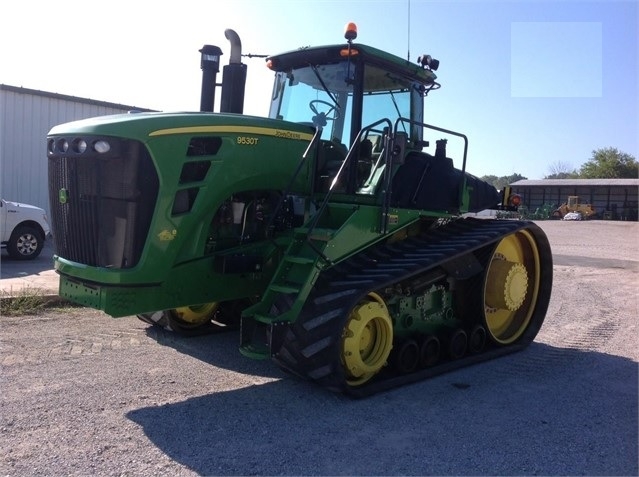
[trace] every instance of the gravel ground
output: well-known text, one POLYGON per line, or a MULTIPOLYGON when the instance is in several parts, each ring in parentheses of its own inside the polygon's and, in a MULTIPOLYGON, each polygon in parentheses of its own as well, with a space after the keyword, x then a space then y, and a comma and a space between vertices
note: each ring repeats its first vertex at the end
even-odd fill
POLYGON ((361 400, 350 400, 284 374, 269 361, 252 361, 238 354, 236 333, 227 333, 183 340, 149 327, 133 317, 113 319, 97 311, 75 308, 48 311, 38 316, 2 317, 0 332, 0 475, 591 475, 638 475, 638 319, 639 223, 612 222, 551 222, 539 222, 550 238, 554 256, 554 291, 546 321, 535 343, 522 352, 361 400))

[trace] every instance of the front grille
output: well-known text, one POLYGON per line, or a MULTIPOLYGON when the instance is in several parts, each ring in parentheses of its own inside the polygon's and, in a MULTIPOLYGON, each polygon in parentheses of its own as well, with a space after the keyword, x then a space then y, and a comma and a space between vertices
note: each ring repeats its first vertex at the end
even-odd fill
MULTIPOLYGON (((112 138, 82 137, 90 146, 100 140, 108 142, 111 146, 108 152, 99 153, 90 147, 81 152, 65 151, 50 146, 48 153, 49 193, 53 236, 57 255, 65 259, 95 267, 132 268, 138 263, 147 237, 158 194, 159 181, 151 157, 143 144, 137 141, 112 138)), ((55 144, 62 141, 56 138, 48 143, 55 144)), ((67 143, 79 140, 70 137, 67 143)))

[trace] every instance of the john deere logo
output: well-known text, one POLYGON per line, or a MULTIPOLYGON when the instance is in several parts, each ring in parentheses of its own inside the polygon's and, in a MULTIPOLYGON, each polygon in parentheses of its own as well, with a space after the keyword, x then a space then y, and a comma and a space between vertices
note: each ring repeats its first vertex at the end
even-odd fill
POLYGON ((68 193, 67 189, 63 188, 59 190, 59 202, 62 204, 66 204, 68 200, 68 193))
POLYGON ((171 241, 176 238, 175 237, 177 234, 177 230, 173 229, 172 231, 165 229, 158 234, 158 238, 162 241, 171 241))

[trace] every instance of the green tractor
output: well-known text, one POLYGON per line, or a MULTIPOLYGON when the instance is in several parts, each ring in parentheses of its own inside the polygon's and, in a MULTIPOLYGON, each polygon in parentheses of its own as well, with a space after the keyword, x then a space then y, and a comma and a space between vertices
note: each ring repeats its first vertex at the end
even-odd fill
POLYGON ((53 127, 47 139, 50 199, 60 296, 116 317, 136 315, 148 323, 188 335, 239 326, 240 353, 253 358, 270 358, 282 368, 328 389, 356 396, 366 395, 522 349, 534 339, 545 317, 552 287, 552 259, 548 240, 539 226, 527 221, 470 218, 467 214, 487 209, 512 210, 516 196, 502 192, 466 172, 467 138, 463 134, 424 123, 424 98, 439 87, 435 73, 440 62, 425 54, 414 63, 355 41, 357 28, 349 23, 343 44, 305 48, 268 57, 265 64, 275 73, 269 118, 242 115, 246 66, 240 62, 240 40, 232 29, 226 32, 231 44, 231 62, 224 67, 220 112, 213 112, 220 48, 207 45, 201 50, 203 75, 201 111, 190 113, 133 113, 67 123, 53 127), (463 153, 453 161, 446 153, 447 140, 459 141, 463 153))

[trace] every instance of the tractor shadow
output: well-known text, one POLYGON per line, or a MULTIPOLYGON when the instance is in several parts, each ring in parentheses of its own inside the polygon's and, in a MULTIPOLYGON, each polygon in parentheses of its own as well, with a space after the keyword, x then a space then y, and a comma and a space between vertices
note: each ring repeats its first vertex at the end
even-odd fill
POLYGON ((628 260, 580 256, 553 254, 553 265, 573 266, 577 266, 597 268, 621 269, 639 271, 639 262, 632 260, 628 260))
MULTIPOLYGON (((263 384, 191 398, 181 402, 141 408, 128 413, 126 417, 141 427, 150 441, 168 457, 201 475, 546 475, 638 475, 638 363, 619 356, 534 343, 524 351, 359 400, 333 394, 292 376, 263 384)), ((272 363, 264 362, 255 367, 244 365, 231 352, 228 335, 195 339, 195 343, 218 346, 194 354, 198 359, 241 372, 256 372, 275 377, 280 376, 272 363)), ((192 353, 197 346, 178 345, 175 349, 192 353)))
POLYGON ((239 351, 240 338, 238 328, 217 329, 200 336, 183 336, 165 330, 157 326, 149 325, 144 331, 148 337, 161 345, 172 348, 179 352, 216 367, 231 370, 243 374, 265 377, 280 378, 286 375, 269 360, 257 360, 244 357, 239 351))

